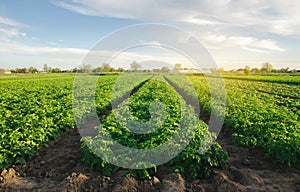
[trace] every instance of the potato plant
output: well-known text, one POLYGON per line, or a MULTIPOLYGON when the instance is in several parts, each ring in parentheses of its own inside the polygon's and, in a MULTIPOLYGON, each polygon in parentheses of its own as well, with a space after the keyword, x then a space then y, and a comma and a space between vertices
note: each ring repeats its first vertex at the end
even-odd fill
MULTIPOLYGON (((157 147, 171 139, 172 136, 180 134, 179 129, 187 129, 186 135, 192 135, 190 140, 182 140, 186 145, 183 150, 167 163, 168 166, 172 167, 174 171, 177 171, 192 179, 210 176, 212 167, 223 167, 226 163, 227 155, 218 144, 206 138, 211 137, 207 129, 207 125, 196 117, 191 106, 187 106, 184 101, 176 92, 160 75, 151 79, 147 82, 135 93, 122 103, 102 120, 101 125, 97 129, 101 137, 85 137, 81 150, 83 151, 83 162, 88 165, 93 169, 101 170, 103 174, 110 175, 121 168, 109 163, 107 160, 97 157, 94 153, 104 155, 114 153, 110 160, 120 159, 126 161, 126 158, 142 158, 140 157, 128 157, 121 159, 123 156, 117 156, 125 151, 117 151, 122 149, 113 149, 112 142, 108 139, 103 139, 102 135, 106 135, 116 141, 120 144, 129 148, 142 149, 149 149, 157 147), (208 144, 206 153, 199 153, 200 148, 208 144), (145 134, 136 134, 140 131, 145 134), (157 103, 156 108, 152 103, 157 103), (193 126, 190 130, 187 126, 193 126), (138 129, 133 131, 132 128, 138 129), (196 122, 192 124, 188 122, 196 122)), ((129 174, 133 175, 141 179, 148 179, 155 174, 156 166, 154 163, 152 168, 142 169, 128 169, 129 174)), ((164 158, 164 156, 158 156, 159 152, 152 154, 154 158, 164 158)), ((138 163, 147 165, 152 162, 147 161, 138 163)), ((173 142, 174 145, 180 147, 180 144, 173 142)), ((166 157, 168 152, 166 151, 166 157)))

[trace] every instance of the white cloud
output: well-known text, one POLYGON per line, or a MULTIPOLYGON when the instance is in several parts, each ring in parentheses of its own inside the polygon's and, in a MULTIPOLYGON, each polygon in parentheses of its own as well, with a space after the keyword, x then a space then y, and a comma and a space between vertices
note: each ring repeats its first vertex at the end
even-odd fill
MULTIPOLYGON (((10 63, 13 64, 15 60, 19 63, 15 63, 12 68, 20 67, 23 63, 32 66, 39 67, 46 63, 50 64, 52 66, 59 67, 63 69, 70 68, 80 65, 85 56, 89 51, 85 49, 73 48, 56 48, 44 46, 34 46, 26 44, 21 43, 16 41, 11 41, 4 44, 1 44, 0 49, 0 54, 7 59, 2 59, 0 64, 0 68, 7 68, 10 66, 6 66, 10 63)), ((25 66, 28 67, 30 66, 25 66)))
MULTIPOLYGON (((55 45, 53 42, 45 42, 52 46, 33 46, 31 38, 27 38, 26 33, 22 32, 22 28, 29 26, 8 18, 0 17, 0 42, 1 40, 0 49, 0 55, 7 57, 10 55, 17 57, 16 59, 22 58, 25 60, 22 62, 32 62, 37 63, 37 61, 32 61, 34 59, 39 60, 44 59, 51 63, 51 62, 67 63, 65 64, 71 63, 79 65, 88 51, 89 50, 74 48, 64 48, 50 47, 55 45), (31 61, 26 61, 30 57, 31 61)), ((1 63, 4 63, 4 60, 2 59, 1 63)))
POLYGON ((9 18, 3 17, 0 16, 0 25, 4 25, 14 27, 23 27, 21 28, 25 27, 29 27, 28 26, 22 23, 21 23, 9 18))
MULTIPOLYGON (((168 48, 165 48, 154 45, 147 44, 147 45, 135 47, 131 49, 127 50, 120 51, 98 50, 93 50, 88 52, 88 53, 82 62, 90 64, 94 67, 100 66, 104 63, 110 63, 114 68, 122 67, 128 69, 130 68, 130 64, 134 61, 141 63, 147 63, 148 61, 152 61, 148 63, 152 63, 155 61, 159 61, 157 62, 169 64, 169 66, 173 66, 176 63, 181 63, 187 67, 195 67, 190 60, 183 55, 175 51, 168 48)), ((149 68, 149 66, 146 67, 149 68)))
POLYGON ((3 28, 0 27, 0 39, 3 39, 1 40, 11 38, 25 37, 26 35, 26 33, 18 31, 17 29, 13 29, 3 28))
MULTIPOLYGON (((181 63, 186 67, 195 67, 188 59, 181 55, 175 53, 171 53, 164 55, 158 55, 141 53, 131 52, 123 52, 120 54, 111 61, 112 65, 118 66, 122 65, 123 67, 130 68, 129 64, 133 61, 135 61, 141 63, 146 63, 149 61, 160 61, 158 62, 169 64, 167 65, 172 66, 176 63, 181 63)), ((146 66, 149 68, 152 68, 150 67, 146 66)))
POLYGON ((277 51, 281 52, 286 50, 278 46, 276 41, 269 39, 262 39, 260 40, 256 38, 247 36, 227 36, 208 33, 202 37, 204 43, 207 47, 217 49, 222 49, 230 47, 234 47, 241 48, 248 51, 261 52, 265 53, 268 52, 273 51, 277 51))
POLYGON ((300 6, 300 1, 284 0, 275 0, 271 2, 268 0, 247 0, 243 1, 231 0, 201 0, 203 1, 192 0, 188 2, 182 1, 174 1, 168 0, 164 1, 146 0, 129 0, 125 1, 109 0, 51 0, 54 4, 63 8, 82 14, 87 15, 119 18, 136 19, 144 21, 165 22, 165 21, 174 22, 180 22, 191 23, 201 25, 214 25, 222 23, 226 23, 227 25, 248 27, 252 30, 254 29, 263 32, 268 32, 283 35, 299 35, 300 23, 300 14, 299 10, 300 6))
POLYGON ((269 53, 269 51, 261 49, 252 48, 247 46, 246 46, 241 47, 245 50, 252 52, 261 53, 269 53))
POLYGON ((16 44, 12 45, 8 45, 7 44, 6 49, 0 48, 0 52, 5 53, 10 53, 24 55, 32 55, 51 54, 69 55, 68 56, 75 54, 84 55, 88 52, 88 50, 75 48, 62 48, 44 47, 36 47, 19 44, 16 44))
POLYGON ((182 21, 186 22, 199 25, 215 25, 224 24, 223 22, 206 19, 204 19, 192 17, 191 18, 187 18, 182 21))
MULTIPOLYGON (((0 42, 1 40, 0 49, 0 54, 2 58, 0 65, 6 65, 11 60, 23 60, 20 62, 37 63, 39 59, 41 63, 45 61, 42 60, 47 60, 47 62, 51 62, 67 63, 80 64, 83 58, 88 51, 88 50, 73 48, 56 48, 48 46, 32 46, 32 38, 28 38, 25 32, 22 31, 22 28, 26 28, 29 26, 8 18, 0 17, 0 42), (25 59, 29 59, 28 61, 25 59)), ((52 41, 47 43, 53 46, 52 41)), ((0 66, 5 68, 8 66, 0 66)))
POLYGON ((21 28, 28 27, 28 26, 22 23, 16 21, 9 18, 3 17, 0 16, 0 40, 3 41, 8 41, 13 38, 21 38, 26 36, 26 33, 20 31, 19 28, 21 28))
MULTIPOLYGON (((44 61, 52 66, 63 68, 71 68, 79 65, 83 63, 87 63, 91 64, 95 67, 101 66, 105 62, 110 62, 112 66, 116 68, 121 67, 129 68, 132 61, 142 62, 149 61, 158 61, 167 63, 173 66, 175 62, 176 63, 182 63, 189 67, 194 67, 188 59, 177 53, 160 54, 160 52, 156 53, 150 52, 146 53, 136 52, 136 49, 142 51, 143 49, 138 47, 132 51, 130 50, 124 51, 114 55, 117 52, 106 50, 93 50, 74 48, 64 48, 41 46, 32 46, 17 42, 10 42, 0 46, 0 55, 16 55, 20 58, 24 58, 23 62, 27 62, 27 57, 34 61, 38 66, 42 66, 44 61)), ((155 48, 161 49, 159 46, 155 48)))
POLYGON ((58 44, 54 42, 48 41, 44 42, 52 46, 57 46, 58 44))

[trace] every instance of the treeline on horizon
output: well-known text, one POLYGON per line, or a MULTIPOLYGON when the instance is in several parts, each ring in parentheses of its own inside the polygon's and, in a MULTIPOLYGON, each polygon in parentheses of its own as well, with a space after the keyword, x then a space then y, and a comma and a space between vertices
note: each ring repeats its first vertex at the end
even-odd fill
POLYGON ((33 67, 25 68, 27 67, 21 68, 17 68, 12 70, 0 69, 0 74, 21 73, 99 73, 122 72, 127 71, 136 72, 178 72, 182 71, 182 72, 186 71, 197 72, 195 71, 210 73, 236 73, 249 75, 252 74, 278 73, 299 73, 300 71, 295 69, 291 69, 287 67, 286 68, 276 69, 269 63, 264 63, 261 68, 250 68, 248 65, 243 68, 228 70, 227 71, 222 68, 217 69, 217 68, 204 69, 200 70, 193 68, 183 68, 181 64, 175 64, 173 70, 166 66, 162 66, 161 68, 151 69, 153 70, 147 69, 143 69, 141 65, 134 61, 130 65, 130 70, 125 70, 123 67, 115 68, 106 63, 102 65, 102 67, 93 68, 92 65, 87 64, 82 66, 73 68, 74 69, 63 70, 59 68, 52 68, 45 64, 42 70, 38 70, 37 68, 33 67))

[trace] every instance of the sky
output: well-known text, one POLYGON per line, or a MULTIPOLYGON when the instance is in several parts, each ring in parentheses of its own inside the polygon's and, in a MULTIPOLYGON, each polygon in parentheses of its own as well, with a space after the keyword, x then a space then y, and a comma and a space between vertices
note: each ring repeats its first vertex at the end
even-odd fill
MULTIPOLYGON (((289 67, 295 69, 300 69, 300 2, 292 0, 208 0, 173 1, 169 0, 160 1, 150 0, 126 0, 122 1, 110 0, 28 0, 24 1, 10 0, 1 0, 0 5, 0 68, 11 69, 33 66, 41 70, 44 64, 54 68, 70 69, 85 63, 87 54, 105 38, 115 32, 130 26, 152 23, 163 24, 179 28, 198 40, 207 50, 218 66, 226 69, 243 68, 247 65, 251 67, 261 67, 263 63, 268 62, 275 68, 289 67)), ((128 67, 130 62, 135 61, 142 63, 152 63, 148 61, 156 61, 170 64, 181 63, 185 66, 191 67, 185 56, 171 49, 159 46, 159 42, 153 46, 146 45, 129 49, 125 49, 110 63, 115 67, 128 67)), ((101 56, 110 55, 111 47, 101 47, 101 56)), ((124 33, 120 41, 125 41, 131 38, 129 33, 124 33)), ((150 35, 165 37, 154 30, 150 35)), ((175 42, 180 41, 181 37, 173 36, 175 42)), ((135 34, 138 38, 140 34, 135 34)))

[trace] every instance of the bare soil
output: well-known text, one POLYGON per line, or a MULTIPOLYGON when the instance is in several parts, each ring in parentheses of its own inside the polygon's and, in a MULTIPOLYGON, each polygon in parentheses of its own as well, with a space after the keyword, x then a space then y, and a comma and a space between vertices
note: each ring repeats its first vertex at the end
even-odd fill
POLYGON ((193 191, 197 192, 224 191, 283 191, 285 192, 300 191, 300 171, 277 163, 272 159, 266 159, 262 150, 257 148, 253 149, 247 149, 230 144, 230 135, 223 130, 219 136, 218 141, 227 152, 229 156, 228 166, 225 170, 214 169, 211 178, 192 181, 187 181, 179 174, 172 173, 167 167, 163 166, 158 167, 157 175, 151 180, 147 181, 139 181, 130 177, 124 177, 122 170, 111 177, 104 177, 98 172, 92 172, 86 167, 80 164, 81 155, 78 150, 80 146, 80 136, 77 129, 71 129, 61 135, 58 140, 50 142, 49 148, 41 149, 38 155, 33 159, 28 161, 27 165, 15 165, 8 169, 3 169, 0 178, 0 191, 62 191, 66 192, 71 191, 112 191, 116 192, 131 191, 149 191, 154 192, 158 191, 169 192, 193 191))

